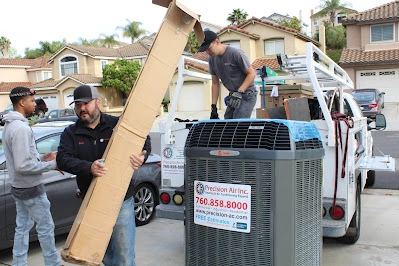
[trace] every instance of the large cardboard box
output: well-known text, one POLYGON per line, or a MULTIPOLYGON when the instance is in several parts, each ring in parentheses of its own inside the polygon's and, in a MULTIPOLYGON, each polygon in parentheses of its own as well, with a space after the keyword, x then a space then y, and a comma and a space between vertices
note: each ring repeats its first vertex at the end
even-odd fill
POLYGON ((153 0, 154 3, 168 8, 165 18, 149 53, 145 64, 133 88, 104 155, 106 165, 109 170, 105 176, 94 179, 84 200, 70 232, 61 254, 64 260, 75 264, 100 265, 104 256, 117 217, 133 173, 128 155, 140 153, 158 112, 159 106, 174 74, 190 33, 194 27, 199 43, 203 42, 204 36, 197 15, 175 0, 153 0))
POLYGON ((272 107, 283 106, 285 99, 298 98, 306 97, 307 98, 313 98, 314 96, 313 88, 304 86, 302 84, 294 85, 276 85, 278 89, 278 97, 270 97, 271 91, 272 93, 273 86, 265 86, 264 92, 261 87, 260 90, 261 104, 263 108, 268 108, 272 107), (266 104, 266 106, 263 105, 266 104))

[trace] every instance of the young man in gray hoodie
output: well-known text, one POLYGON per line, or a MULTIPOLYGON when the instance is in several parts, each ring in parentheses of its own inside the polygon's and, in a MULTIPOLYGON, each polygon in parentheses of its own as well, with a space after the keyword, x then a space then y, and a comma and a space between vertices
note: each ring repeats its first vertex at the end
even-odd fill
POLYGON ((61 265, 55 244, 54 229, 54 224, 50 210, 50 203, 47 197, 44 186, 42 173, 47 171, 56 169, 55 152, 45 154, 41 156, 37 151, 34 136, 27 117, 33 114, 36 105, 34 97, 35 90, 23 87, 16 87, 11 91, 9 96, 14 107, 14 111, 10 111, 4 119, 5 125, 3 129, 3 146, 7 162, 7 166, 11 180, 11 193, 15 201, 17 214, 16 219, 16 225, 13 250, 12 266, 27 265, 27 255, 29 247, 29 231, 36 222, 36 229, 42 250, 44 259, 45 266, 61 265))

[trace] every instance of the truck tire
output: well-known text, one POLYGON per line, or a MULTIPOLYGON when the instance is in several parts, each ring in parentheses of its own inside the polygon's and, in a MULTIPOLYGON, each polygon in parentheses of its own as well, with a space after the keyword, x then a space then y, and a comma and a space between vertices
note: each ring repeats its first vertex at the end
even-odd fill
POLYGON ((359 179, 357 183, 356 194, 356 209, 349 226, 346 233, 343 237, 338 238, 338 242, 345 244, 355 244, 359 238, 360 237, 361 219, 361 184, 359 179))
POLYGON ((373 186, 375 182, 375 172, 374 170, 370 170, 367 172, 366 187, 368 187, 373 186))

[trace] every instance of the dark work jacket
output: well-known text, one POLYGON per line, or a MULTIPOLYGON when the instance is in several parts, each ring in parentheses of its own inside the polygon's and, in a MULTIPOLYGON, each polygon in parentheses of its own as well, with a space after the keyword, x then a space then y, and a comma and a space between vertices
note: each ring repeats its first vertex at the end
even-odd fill
MULTIPOLYGON (((56 157, 57 165, 59 169, 76 175, 77 184, 83 196, 85 195, 93 178, 91 171, 91 164, 96 160, 102 158, 115 126, 117 125, 119 118, 107 114, 101 113, 100 122, 95 129, 92 129, 84 126, 80 120, 69 126, 65 129, 61 136, 58 152, 56 157)), ((151 143, 150 138, 148 135, 143 148, 143 150, 147 151, 144 162, 146 161, 151 151, 151 143)), ((129 198, 133 195, 133 183, 131 181, 125 197, 125 200, 129 198)))

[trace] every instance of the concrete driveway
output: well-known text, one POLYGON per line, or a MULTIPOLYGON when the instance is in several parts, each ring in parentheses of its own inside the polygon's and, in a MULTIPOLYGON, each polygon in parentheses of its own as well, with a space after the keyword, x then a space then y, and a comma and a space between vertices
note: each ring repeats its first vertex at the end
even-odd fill
MULTIPOLYGON (((391 190, 365 189, 362 195, 362 215, 361 236, 357 243, 353 245, 348 245, 340 244, 334 239, 324 239, 323 243, 322 258, 322 266, 361 266, 372 265, 376 266, 385 265, 399 265, 399 190, 391 190)), ((145 226, 137 228, 136 247, 136 262, 137 266, 185 266, 185 255, 184 226, 182 221, 179 221, 157 218, 149 224, 145 226)), ((37 243, 30 248, 29 257, 29 265, 43 265, 43 261, 40 248, 37 243)), ((11 265, 11 250, 0 252, 0 265, 11 265)), ((57 237, 57 246, 60 251, 62 249, 66 236, 57 237)), ((69 266, 74 264, 64 263, 62 264, 69 266)))

